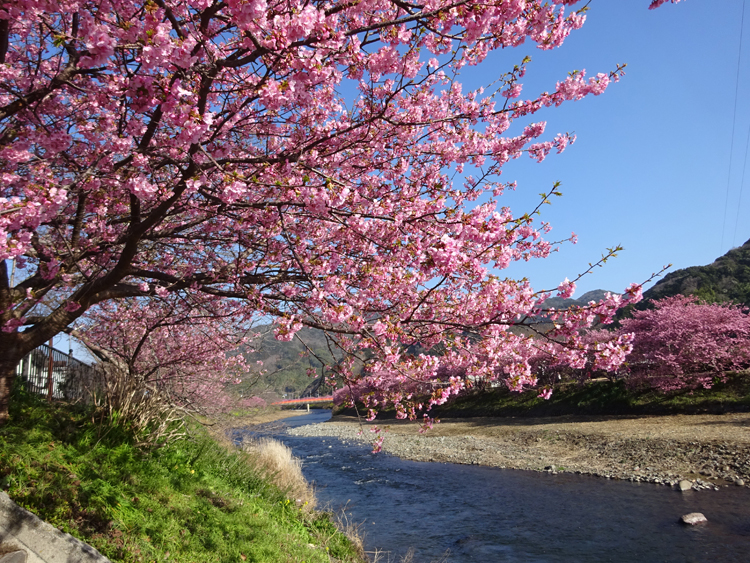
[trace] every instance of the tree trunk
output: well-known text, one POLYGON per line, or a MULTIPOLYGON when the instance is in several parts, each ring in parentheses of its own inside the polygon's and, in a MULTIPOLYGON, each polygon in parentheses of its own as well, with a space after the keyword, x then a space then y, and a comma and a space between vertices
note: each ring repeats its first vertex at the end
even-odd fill
POLYGON ((4 357, 0 359, 0 426, 6 425, 9 415, 9 407, 12 387, 14 382, 16 371, 16 367, 20 358, 17 360, 11 360, 4 357))
POLYGON ((0 426, 4 425, 8 418, 8 411, 12 386, 15 378, 15 371, 18 363, 28 354, 64 330, 71 321, 65 314, 57 314, 57 311, 33 327, 22 332, 12 332, 8 333, 0 332, 0 426))

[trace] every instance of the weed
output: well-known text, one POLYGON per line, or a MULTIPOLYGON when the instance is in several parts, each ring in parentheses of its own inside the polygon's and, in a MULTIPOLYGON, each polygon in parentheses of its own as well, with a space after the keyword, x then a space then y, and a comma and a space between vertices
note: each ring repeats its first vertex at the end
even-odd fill
POLYGON ((290 497, 295 499, 297 506, 306 510, 313 510, 316 501, 313 489, 305 479, 302 473, 300 461, 293 457, 291 450, 283 444, 277 441, 269 439, 263 439, 255 441, 245 442, 242 449, 246 452, 252 454, 252 462, 259 474, 271 482, 290 497))

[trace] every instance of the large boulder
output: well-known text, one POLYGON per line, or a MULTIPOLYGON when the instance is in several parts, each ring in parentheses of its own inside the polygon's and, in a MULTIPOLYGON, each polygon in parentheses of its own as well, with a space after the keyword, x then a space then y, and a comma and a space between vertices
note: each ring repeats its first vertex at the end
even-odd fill
POLYGON ((680 521, 684 524, 689 525, 694 525, 702 523, 707 522, 707 518, 701 513, 696 512, 694 513, 690 513, 682 516, 680 521))

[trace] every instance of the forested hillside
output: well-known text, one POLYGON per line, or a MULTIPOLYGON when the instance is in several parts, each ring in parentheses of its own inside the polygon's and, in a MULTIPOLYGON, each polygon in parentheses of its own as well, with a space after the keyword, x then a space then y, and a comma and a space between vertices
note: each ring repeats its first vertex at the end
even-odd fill
POLYGON ((241 351, 253 366, 258 360, 263 362, 262 369, 266 372, 258 379, 248 376, 239 389, 247 388, 248 393, 257 394, 264 391, 272 391, 279 395, 298 396, 315 379, 307 373, 310 368, 315 370, 316 375, 320 376, 322 364, 321 360, 327 365, 334 363, 332 349, 327 345, 324 332, 310 328, 304 328, 297 333, 294 339, 288 342, 275 340, 272 324, 258 327, 257 332, 263 335, 241 351))
POLYGON ((660 299, 678 294, 687 295, 694 295, 707 302, 720 302, 729 301, 750 306, 750 240, 741 246, 731 250, 710 264, 703 266, 695 266, 671 272, 651 288, 644 293, 644 301, 651 299, 660 299))

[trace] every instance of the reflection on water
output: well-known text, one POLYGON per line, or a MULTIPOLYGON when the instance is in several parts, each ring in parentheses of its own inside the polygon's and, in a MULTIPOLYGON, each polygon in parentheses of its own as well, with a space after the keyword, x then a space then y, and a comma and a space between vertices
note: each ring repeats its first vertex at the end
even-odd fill
MULTIPOLYGON (((732 486, 719 491, 681 494, 667 487, 565 474, 556 475, 473 466, 407 461, 385 454, 371 454, 369 448, 355 444, 345 444, 334 438, 307 438, 282 435, 275 436, 287 444, 303 462, 303 473, 316 486, 319 502, 336 510, 345 506, 352 521, 364 524, 366 549, 389 551, 394 559, 414 547, 416 563, 437 559, 449 550, 451 563, 478 562, 676 562, 750 562, 750 490, 732 486), (709 520, 707 525, 689 528, 678 523, 680 516, 689 512, 703 512, 709 520)), ((284 421, 294 426, 324 420, 330 415, 318 412, 284 421)))

